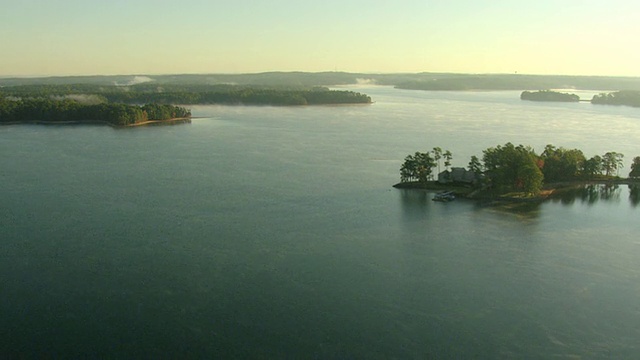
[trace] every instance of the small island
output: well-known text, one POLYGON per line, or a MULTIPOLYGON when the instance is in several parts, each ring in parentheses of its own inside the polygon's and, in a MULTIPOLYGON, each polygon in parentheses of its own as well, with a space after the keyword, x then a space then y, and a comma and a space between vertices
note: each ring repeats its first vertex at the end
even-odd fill
MULTIPOLYGON (((614 105, 623 106, 640 107, 640 91, 625 90, 608 93, 601 93, 593 96, 590 102, 596 105, 614 105)), ((523 91, 520 96, 521 100, 549 102, 577 102, 581 101, 578 95, 547 90, 533 92, 529 91, 523 91)))
POLYGON ((625 91, 621 91, 610 93, 602 93, 594 96, 591 101, 592 104, 603 105, 620 105, 636 107, 640 107, 640 91, 635 91, 627 90, 625 91))
POLYGON ((509 143, 483 150, 482 157, 472 156, 467 168, 451 167, 452 152, 436 147, 429 151, 408 155, 400 169, 401 182, 393 186, 402 189, 415 189, 445 191, 450 191, 457 196, 475 199, 496 201, 521 202, 541 201, 549 197, 582 185, 599 183, 640 185, 640 155, 634 158, 631 165, 631 171, 628 178, 622 178, 618 176, 623 164, 624 155, 613 151, 587 158, 580 149, 567 149, 548 144, 539 156, 531 147, 509 143), (444 160, 442 172, 440 160, 444 160), (432 174, 437 168, 437 175, 432 174))
POLYGON ((533 92, 529 91, 523 91, 520 96, 521 100, 533 101, 554 102, 580 102, 580 97, 574 94, 564 93, 548 90, 542 90, 533 92))

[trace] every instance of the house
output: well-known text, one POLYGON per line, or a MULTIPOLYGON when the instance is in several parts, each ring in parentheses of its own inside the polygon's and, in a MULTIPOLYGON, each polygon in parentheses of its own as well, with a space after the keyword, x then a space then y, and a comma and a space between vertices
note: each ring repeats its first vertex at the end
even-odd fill
POLYGON ((446 170, 438 174, 437 182, 442 184, 453 183, 475 184, 478 180, 478 176, 473 172, 461 167, 454 167, 450 170, 446 170))

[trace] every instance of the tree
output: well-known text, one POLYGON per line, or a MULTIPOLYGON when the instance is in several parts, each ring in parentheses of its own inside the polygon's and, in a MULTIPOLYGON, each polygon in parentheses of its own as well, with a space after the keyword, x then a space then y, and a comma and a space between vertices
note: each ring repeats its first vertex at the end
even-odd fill
POLYGON ((640 156, 636 156, 633 160, 632 164, 631 165, 631 172, 629 173, 629 177, 634 178, 639 178, 640 176, 640 156))
POLYGON ((545 180, 549 182, 568 180, 572 180, 578 177, 586 159, 581 150, 575 149, 564 149, 563 147, 557 148, 552 145, 547 145, 541 156, 543 163, 542 171, 544 175, 545 180))
POLYGON ((536 194, 541 188, 544 176, 541 171, 539 165, 539 158, 531 148, 521 145, 515 146, 510 143, 508 143, 503 146, 498 145, 494 148, 489 148, 483 151, 483 158, 485 173, 490 183, 499 188, 507 190, 521 190, 531 194, 536 194))
POLYGON ((430 156, 428 152, 426 153, 421 153, 417 152, 414 156, 416 160, 418 180, 423 183, 427 182, 432 176, 432 170, 435 165, 434 159, 430 156))
POLYGON ((468 165, 468 170, 472 172, 477 175, 480 175, 482 172, 482 165, 480 161, 477 156, 473 155, 472 157, 471 155, 470 161, 468 165))
POLYGON ((535 195, 539 194, 543 184, 544 175, 538 167, 533 161, 525 161, 518 169, 517 173, 518 179, 522 183, 521 188, 526 194, 531 195, 535 195))
POLYGON ((433 155, 433 159, 436 161, 438 170, 438 175, 440 172, 440 160, 442 157, 442 149, 439 147, 434 147, 432 151, 433 155))
POLYGON ((418 181, 425 183, 432 177, 432 170, 435 165, 434 160, 427 151, 427 153, 416 152, 414 155, 408 155, 402 165, 400 170, 401 178, 401 182, 418 181))
POLYGON ((400 169, 401 182, 406 182, 413 181, 417 177, 417 173, 416 169, 417 167, 415 159, 412 155, 408 155, 405 160, 400 169))
POLYGON ((602 158, 596 154, 595 156, 587 160, 583 163, 582 176, 586 178, 591 178, 601 174, 603 170, 602 162, 602 158))
POLYGON ((448 150, 446 150, 443 155, 444 161, 444 165, 446 170, 449 170, 450 165, 451 167, 452 153, 448 150))
POLYGON ((616 152, 608 152, 602 156, 602 166, 605 172, 605 175, 608 176, 612 174, 613 172, 617 172, 619 169, 623 167, 623 160, 624 155, 616 152))

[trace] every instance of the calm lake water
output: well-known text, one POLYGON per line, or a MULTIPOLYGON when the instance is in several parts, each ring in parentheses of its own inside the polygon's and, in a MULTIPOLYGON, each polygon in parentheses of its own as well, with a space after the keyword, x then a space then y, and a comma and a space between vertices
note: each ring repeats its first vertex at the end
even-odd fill
POLYGON ((117 130, 101 126, 3 126, 0 135, 0 357, 163 358, 505 358, 637 358, 640 353, 640 211, 625 185, 612 189, 595 188, 589 193, 520 210, 486 207, 464 200, 444 204, 431 202, 431 192, 393 190, 404 156, 436 146, 453 151, 455 166, 464 166, 485 148, 508 142, 530 145, 540 152, 546 144, 582 149, 588 157, 610 151, 625 153, 625 177, 632 157, 640 155, 640 109, 621 107, 520 102, 518 92, 411 92, 382 87, 357 88, 377 101, 369 106, 275 107, 194 106, 192 125, 117 130))

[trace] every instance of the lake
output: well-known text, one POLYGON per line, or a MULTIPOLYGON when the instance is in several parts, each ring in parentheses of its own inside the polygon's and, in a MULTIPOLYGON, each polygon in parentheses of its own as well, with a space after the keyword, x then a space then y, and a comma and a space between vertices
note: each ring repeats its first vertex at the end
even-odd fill
POLYGON ((445 204, 430 201, 434 193, 393 189, 405 155, 439 146, 452 152, 454 166, 466 166, 471 155, 481 156, 483 149, 508 142, 533 146, 540 153, 546 144, 582 149, 587 157, 613 150, 625 154, 625 177, 632 157, 640 155, 640 109, 585 104, 520 102, 518 92, 421 92, 379 87, 350 88, 371 95, 375 104, 353 106, 265 107, 193 106, 194 121, 190 125, 121 129, 90 125, 76 126, 0 126, 0 357, 59 358, 416 358, 635 358, 640 351, 640 210, 626 185, 615 188, 595 187, 572 196, 521 209, 489 207, 461 199, 445 204))

